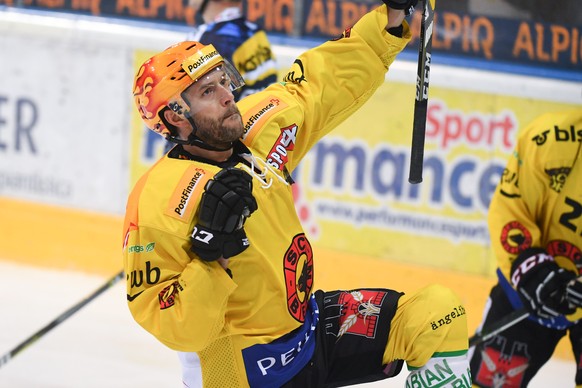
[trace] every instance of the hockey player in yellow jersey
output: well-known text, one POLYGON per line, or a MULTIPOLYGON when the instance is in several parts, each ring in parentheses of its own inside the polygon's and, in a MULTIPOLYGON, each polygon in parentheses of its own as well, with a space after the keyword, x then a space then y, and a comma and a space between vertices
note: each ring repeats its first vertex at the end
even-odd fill
POLYGON ((307 51, 296 59, 283 81, 234 103, 232 91, 241 85, 240 75, 212 46, 189 41, 177 44, 145 61, 135 77, 134 98, 145 125, 177 144, 137 182, 129 197, 124 225, 123 250, 129 308, 135 320, 165 345, 179 352, 185 386, 226 387, 311 387, 340 386, 377 380, 397 375, 406 361, 409 387, 439 384, 443 387, 468 387, 470 383, 467 354, 468 338, 465 309, 455 294, 444 286, 432 285, 408 295, 385 288, 322 291, 316 289, 313 275, 317 257, 298 219, 293 202, 290 174, 314 144, 357 109, 384 83, 385 72, 410 39, 410 29, 403 16, 417 2, 412 0, 386 0, 390 8, 383 5, 370 12, 338 38, 307 51))
POLYGON ((481 387, 526 387, 532 378, 548 360, 562 337, 569 334, 577 366, 575 381, 577 387, 582 387, 582 324, 577 321, 582 318, 582 284, 578 278, 582 269, 582 108, 575 110, 544 114, 525 127, 520 133, 515 150, 509 160, 490 205, 489 214, 489 226, 493 249, 498 261, 498 282, 491 291, 484 315, 483 326, 491 325, 513 311, 524 306, 531 313, 527 318, 472 349, 471 369, 475 385, 481 387))

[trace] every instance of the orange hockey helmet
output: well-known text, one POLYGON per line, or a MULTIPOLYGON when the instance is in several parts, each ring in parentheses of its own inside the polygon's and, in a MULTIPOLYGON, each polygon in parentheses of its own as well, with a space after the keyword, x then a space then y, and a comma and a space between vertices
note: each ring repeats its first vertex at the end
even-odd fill
POLYGON ((190 118, 192 108, 189 103, 182 98, 181 94, 190 86, 208 72, 218 68, 224 70, 230 79, 230 91, 236 90, 245 84, 242 77, 234 67, 220 55, 213 45, 205 45, 192 41, 186 41, 174 45, 145 61, 135 76, 133 92, 135 103, 140 114, 147 127, 167 138, 173 137, 172 129, 167 127, 162 117, 162 111, 168 108, 185 117, 190 118))

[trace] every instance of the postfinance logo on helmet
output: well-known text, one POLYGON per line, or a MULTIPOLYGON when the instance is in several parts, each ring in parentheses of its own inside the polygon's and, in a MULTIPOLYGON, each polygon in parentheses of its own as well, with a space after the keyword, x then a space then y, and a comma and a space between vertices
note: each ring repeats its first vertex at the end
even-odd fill
POLYGON ((216 69, 224 72, 225 77, 229 82, 229 87, 231 91, 238 89, 244 85, 244 80, 238 71, 228 60, 224 59, 216 49, 210 44, 200 49, 195 53, 184 60, 181 64, 182 69, 188 74, 193 83, 201 79, 203 76, 216 69))
POLYGON ((222 57, 212 45, 208 45, 199 50, 191 56, 187 58, 182 62, 181 66, 194 82, 195 81, 223 61, 222 57))

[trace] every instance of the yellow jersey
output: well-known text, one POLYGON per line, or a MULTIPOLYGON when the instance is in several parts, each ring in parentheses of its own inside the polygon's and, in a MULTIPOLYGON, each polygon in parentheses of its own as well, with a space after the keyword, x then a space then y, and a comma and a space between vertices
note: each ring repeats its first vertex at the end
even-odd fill
MULTIPOLYGON (((309 328, 316 320, 312 303, 314 254, 297 216, 288 176, 314 144, 365 103, 384 80, 387 69, 410 39, 409 28, 405 21, 402 39, 385 32, 387 19, 386 7, 382 6, 367 14, 353 27, 346 30, 341 37, 309 50, 296 59, 284 80, 238 102, 244 125, 243 143, 250 151, 236 150, 241 156, 235 167, 246 169, 253 177, 253 194, 259 207, 245 223, 244 228, 250 243, 249 248, 229 261, 230 277, 217 262, 203 262, 190 249, 190 236, 197 221, 197 211, 204 186, 223 166, 199 160, 176 159, 164 156, 137 182, 129 197, 124 225, 123 248, 124 267, 127 278, 127 298, 130 311, 137 322, 166 346, 178 351, 195 352, 199 355, 205 387, 249 387, 249 361, 243 357, 243 350, 262 344, 270 344, 284 336, 305 326, 305 337, 296 342, 290 352, 260 361, 253 372, 260 378, 277 369, 283 374, 293 366, 295 359, 310 357, 306 346, 309 328)), ((253 385, 269 386, 274 379, 253 385)))
MULTIPOLYGON (((582 108, 565 112, 548 113, 541 116, 520 131, 516 147, 508 162, 490 205, 488 220, 493 250, 498 260, 500 280, 512 300, 518 296, 507 289, 511 281, 511 265, 521 251, 533 247, 542 248, 555 258, 557 264, 580 275, 582 270, 582 108)), ((572 321, 582 318, 582 309, 579 308, 573 315, 543 323, 549 327, 560 328, 572 321)))

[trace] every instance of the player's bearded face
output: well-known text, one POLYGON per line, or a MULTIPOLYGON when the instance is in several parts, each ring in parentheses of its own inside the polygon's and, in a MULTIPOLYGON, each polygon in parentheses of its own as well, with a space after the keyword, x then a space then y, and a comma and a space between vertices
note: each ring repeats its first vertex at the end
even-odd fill
POLYGON ((234 101, 234 97, 229 87, 231 81, 226 74, 219 67, 204 76, 185 91, 185 98, 190 102, 191 108, 191 116, 193 117, 197 130, 196 135, 208 144, 213 146, 220 147, 226 146, 242 137, 244 130, 242 119, 240 112, 234 101))
POLYGON ((228 108, 228 110, 217 118, 200 115, 193 117, 197 127, 197 135, 209 144, 217 146, 227 143, 231 143, 241 138, 243 134, 243 125, 242 118, 237 106, 233 102, 228 108))

